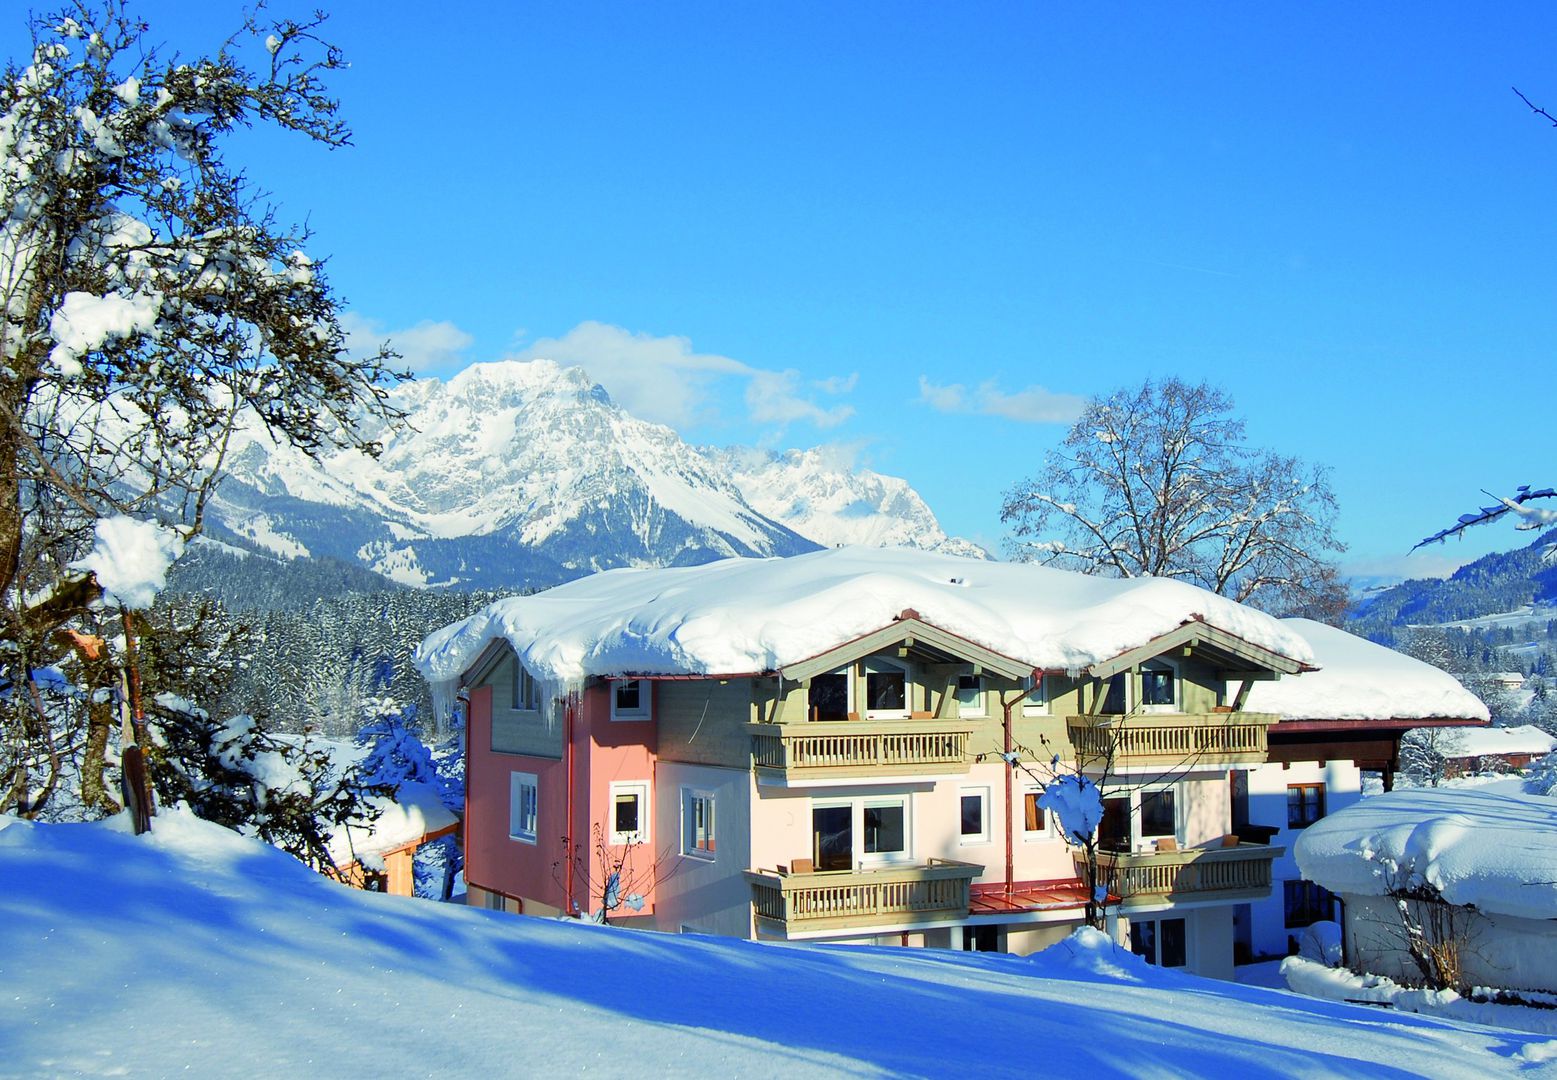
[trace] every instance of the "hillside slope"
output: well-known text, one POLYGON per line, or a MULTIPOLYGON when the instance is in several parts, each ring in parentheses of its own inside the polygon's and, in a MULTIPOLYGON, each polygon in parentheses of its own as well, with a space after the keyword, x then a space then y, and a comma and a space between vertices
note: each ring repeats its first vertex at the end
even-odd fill
POLYGON ((236 1077, 336 1074, 490 1076, 599 1075, 1031 1076, 1056 1067, 1076 1076, 1432 1076, 1553 1075, 1557 1045, 1540 1038, 1304 999, 1281 992, 1219 984, 1148 967, 1096 937, 1073 939, 1031 959, 885 948, 805 948, 654 934, 485 912, 346 890, 315 876, 283 854, 176 811, 164 811, 149 837, 126 836, 117 822, 47 827, 0 817, 0 969, 7 995, 0 1017, 0 1076, 190 1075, 236 1077))

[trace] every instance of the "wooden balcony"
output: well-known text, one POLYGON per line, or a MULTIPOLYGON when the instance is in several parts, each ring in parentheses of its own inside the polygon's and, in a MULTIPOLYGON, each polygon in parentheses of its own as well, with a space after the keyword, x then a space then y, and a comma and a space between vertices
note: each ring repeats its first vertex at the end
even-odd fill
POLYGON ((973 725, 933 719, 751 724, 753 760, 759 774, 791 780, 834 778, 962 774, 968 771, 967 743, 973 725))
MULTIPOLYGON (((1272 883, 1272 861, 1284 853, 1282 848, 1258 844, 1241 843, 1231 847, 1200 848, 1172 851, 1128 853, 1099 852, 1100 882, 1121 898, 1122 909, 1170 901, 1210 901, 1227 902, 1258 899, 1268 897, 1272 883)), ((1085 879, 1085 855, 1079 851, 1072 852, 1079 876, 1085 879)))
POLYGON ((1195 714, 1168 713, 1121 716, 1067 716, 1067 734, 1083 769, 1090 771, 1117 770, 1138 767, 1194 768, 1263 763, 1267 758, 1267 729, 1280 718, 1275 714, 1246 712, 1216 712, 1195 714))
POLYGON ((761 925, 789 934, 813 930, 866 929, 875 926, 933 925, 965 919, 969 911, 970 882, 984 870, 981 865, 933 858, 923 865, 847 871, 788 873, 780 871, 747 871, 745 876, 751 885, 754 911, 761 925))

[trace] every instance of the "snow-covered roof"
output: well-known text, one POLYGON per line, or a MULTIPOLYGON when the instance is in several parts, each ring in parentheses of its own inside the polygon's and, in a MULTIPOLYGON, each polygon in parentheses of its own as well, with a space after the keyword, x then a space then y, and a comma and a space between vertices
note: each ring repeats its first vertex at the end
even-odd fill
POLYGON ((1320 670, 1274 681, 1254 683, 1245 706, 1252 711, 1277 713, 1289 720, 1408 720, 1438 718, 1488 721, 1487 706, 1450 675, 1433 666, 1334 627, 1306 619, 1284 619, 1281 625, 1306 640, 1320 670))
POLYGON ((1302 875, 1335 893, 1384 896, 1392 884, 1409 885, 1422 880, 1439 890, 1448 903, 1473 905, 1483 912, 1535 919, 1557 919, 1557 799, 1464 788, 1419 788, 1391 792, 1362 800, 1307 827, 1293 849, 1302 875))
POLYGON ((1557 738, 1532 724, 1517 727, 1497 728, 1431 728, 1413 729, 1404 737, 1409 738, 1415 733, 1432 740, 1432 744, 1439 753, 1450 758, 1527 754, 1544 755, 1557 749, 1557 738))
POLYGON ((373 796, 366 800, 378 811, 378 816, 366 825, 352 821, 331 831, 327 841, 332 861, 338 866, 345 866, 353 861, 374 861, 393 851, 421 841, 428 836, 444 832, 455 826, 458 820, 447 808, 434 788, 424 783, 408 781, 400 784, 393 797, 373 796))
POLYGON ((1190 621, 1201 620, 1253 645, 1302 663, 1312 663, 1312 651, 1303 637, 1264 613, 1182 582, 1155 578, 1105 579, 1029 564, 998 563, 907 549, 877 549, 849 547, 778 559, 733 559, 691 567, 611 570, 531 596, 504 599, 428 637, 417 651, 417 663, 430 682, 446 684, 466 671, 492 642, 507 639, 534 676, 551 683, 576 684, 589 676, 636 674, 731 674, 779 670, 882 628, 911 608, 923 621, 1034 668, 1053 671, 1081 669, 1146 644, 1190 621))

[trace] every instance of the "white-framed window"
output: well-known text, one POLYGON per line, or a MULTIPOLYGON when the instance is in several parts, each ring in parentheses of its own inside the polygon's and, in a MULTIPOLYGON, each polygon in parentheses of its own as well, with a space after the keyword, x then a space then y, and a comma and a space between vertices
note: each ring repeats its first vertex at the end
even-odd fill
POLYGON ((536 844, 538 835, 538 778, 534 773, 511 772, 510 797, 510 838, 525 843, 536 844))
POLYGON ((846 870, 905 862, 911 859, 912 846, 909 798, 901 795, 851 799, 816 800, 812 802, 812 857, 816 871, 846 870))
POLYGON ((1035 841, 1051 839, 1054 835, 1051 820, 1051 815, 1039 802, 1043 792, 1041 787, 1029 787, 1023 791, 1021 807, 1022 819, 1022 838, 1027 841, 1035 841))
POLYGON ((681 854, 713 861, 716 857, 715 798, 713 793, 689 788, 681 788, 682 826, 681 854))
POLYGON ((854 680, 850 668, 846 667, 834 671, 812 676, 808 690, 808 720, 823 722, 844 722, 855 711, 854 698, 854 680))
POLYGON ((865 661, 866 717, 879 719, 908 718, 911 710, 910 700, 911 686, 906 668, 879 657, 874 657, 865 661))
POLYGON ((991 837, 989 812, 990 792, 989 787, 963 787, 959 794, 960 824, 960 843, 968 845, 989 843, 991 837))
POLYGON ((647 680, 614 680, 610 683, 611 703, 611 720, 632 721, 651 719, 652 684, 647 680))
POLYGON ((611 783, 609 787, 610 809, 610 842, 614 845, 648 843, 650 839, 649 783, 641 781, 620 781, 611 783))
POLYGON ((959 705, 959 714, 963 717, 982 717, 986 715, 984 684, 982 676, 971 674, 957 675, 956 698, 959 705))
POLYGON ((540 691, 539 684, 516 657, 513 664, 512 697, 512 708, 517 711, 540 711, 540 691))
POLYGON ((1039 678, 1028 676, 1023 683, 1023 689, 1031 692, 1022 700, 1021 711, 1024 716, 1041 716, 1050 714, 1049 688, 1049 677, 1039 678), (1033 689, 1036 680, 1037 688, 1033 689))
POLYGON ((1175 665, 1165 660, 1151 660, 1142 665, 1140 673, 1140 708, 1142 712, 1181 712, 1181 690, 1179 674, 1175 665))

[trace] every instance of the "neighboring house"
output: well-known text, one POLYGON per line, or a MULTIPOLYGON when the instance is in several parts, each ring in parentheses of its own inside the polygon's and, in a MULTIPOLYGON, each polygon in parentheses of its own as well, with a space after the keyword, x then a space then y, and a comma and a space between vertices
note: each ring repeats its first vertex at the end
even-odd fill
POLYGON ((1425 751, 1442 760, 1442 775, 1447 779, 1493 773, 1506 773, 1520 770, 1557 749, 1557 738, 1532 724, 1508 728, 1458 729, 1417 729, 1407 734, 1425 751))
POLYGON ((1506 793, 1478 787, 1412 788, 1370 798, 1311 827, 1296 845, 1296 858, 1305 875, 1343 899, 1346 963, 1354 968, 1414 984, 1425 976, 1411 956, 1411 939, 1447 958, 1456 985, 1557 993, 1557 800, 1544 796, 1506 793), (1400 916, 1404 907, 1417 933, 1411 934, 1400 916))
POLYGON ((417 850, 426 843, 458 832, 459 819, 444 806, 437 791, 428 784, 404 783, 389 797, 371 796, 368 801, 378 813, 371 822, 350 822, 331 833, 327 843, 335 866, 334 878, 346 884, 402 896, 414 896, 414 861, 417 850))
POLYGON ((838 549, 781 560, 731 560, 696 567, 613 571, 496 604, 428 638, 417 658, 445 707, 457 693, 467 701, 466 877, 470 904, 536 914, 596 914, 636 926, 764 939, 906 944, 1030 953, 1079 925, 1085 898, 1073 856, 1038 800, 1042 779, 1075 763, 1104 782, 1103 866, 1115 896, 1114 932, 1152 962, 1230 978, 1236 906, 1268 897, 1276 848, 1233 836, 1231 771, 1264 763, 1275 714, 1251 708, 1251 687, 1313 667, 1306 638, 1264 614, 1177 581, 1098 579, 1030 565, 991 563, 905 550, 838 549))
POLYGON ((1401 737, 1411 728, 1445 729, 1444 739, 1481 738, 1491 732, 1463 727, 1488 723, 1487 707, 1447 672, 1331 626, 1303 619, 1287 619, 1282 625, 1306 639, 1319 669, 1298 678, 1256 682, 1248 693, 1248 708, 1281 716, 1268 730, 1269 763, 1232 775, 1234 826, 1246 835, 1265 835, 1287 853, 1275 859, 1273 889, 1268 899, 1254 902, 1238 915, 1238 951, 1241 959, 1295 952, 1298 932, 1314 922, 1335 917, 1333 898, 1324 888, 1304 878, 1290 852, 1309 825, 1362 799, 1363 773, 1376 773, 1384 790, 1390 789, 1399 766, 1401 737))

